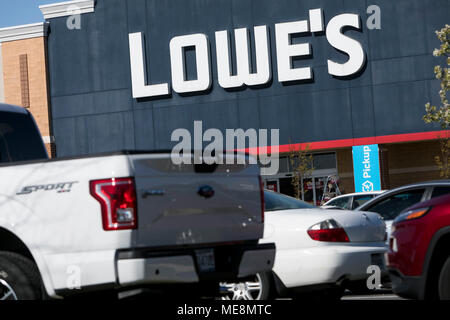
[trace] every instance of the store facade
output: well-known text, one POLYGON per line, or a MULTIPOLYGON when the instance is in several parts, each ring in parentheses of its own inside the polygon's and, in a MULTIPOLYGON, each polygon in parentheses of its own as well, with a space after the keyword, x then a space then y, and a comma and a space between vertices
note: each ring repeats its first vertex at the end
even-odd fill
POLYGON ((295 0, 170 0, 83 0, 40 7, 50 28, 47 36, 49 91, 51 110, 51 125, 58 156, 71 156, 126 149, 171 149, 176 142, 171 141, 171 133, 180 127, 193 131, 194 121, 202 121, 203 128, 216 128, 223 132, 227 129, 279 129, 280 170, 278 174, 265 177, 267 187, 292 195, 292 170, 288 157, 288 149, 309 146, 314 158, 314 172, 303 183, 303 198, 319 203, 328 182, 338 180, 340 191, 346 193, 355 191, 352 146, 377 144, 379 148, 382 189, 390 188, 407 183, 440 178, 433 158, 439 151, 439 128, 422 122, 425 102, 439 103, 439 84, 434 77, 433 68, 439 61, 431 55, 439 44, 433 32, 447 24, 450 3, 445 0, 379 0, 375 1, 295 0))

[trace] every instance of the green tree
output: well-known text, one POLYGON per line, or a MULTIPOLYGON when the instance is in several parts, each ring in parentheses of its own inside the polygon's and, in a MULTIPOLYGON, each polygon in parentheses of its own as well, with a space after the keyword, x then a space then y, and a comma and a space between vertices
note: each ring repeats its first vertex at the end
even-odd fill
POLYGON ((450 111, 447 97, 447 93, 449 89, 450 75, 449 77, 450 55, 450 26, 448 24, 440 30, 436 31, 436 35, 441 42, 440 48, 434 50, 433 55, 436 57, 446 57, 446 66, 436 65, 434 71, 437 79, 441 81, 441 88, 439 92, 441 103, 439 107, 427 103, 425 107, 426 113, 423 118, 426 123, 438 123, 443 132, 440 136, 440 155, 435 156, 435 161, 439 168, 441 178, 450 178, 450 136, 448 131, 450 124, 450 111))
POLYGON ((293 175, 291 183, 294 188, 295 196, 297 199, 301 199, 302 186, 301 183, 303 178, 310 176, 313 170, 313 158, 312 154, 309 154, 310 144, 306 145, 304 149, 300 146, 296 149, 290 142, 290 149, 289 158, 291 166, 293 170, 293 175))

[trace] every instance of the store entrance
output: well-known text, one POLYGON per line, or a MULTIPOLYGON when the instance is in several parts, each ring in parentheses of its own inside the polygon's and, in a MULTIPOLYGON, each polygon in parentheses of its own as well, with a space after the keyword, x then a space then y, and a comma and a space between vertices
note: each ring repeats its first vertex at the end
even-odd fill
MULTIPOLYGON (((301 189, 298 197, 305 201, 315 205, 320 205, 335 196, 340 194, 338 183, 336 154, 333 152, 328 153, 323 153, 313 154, 313 171, 307 178, 301 179, 301 189)), ((292 184, 293 170, 291 162, 288 156, 281 156, 279 159, 279 174, 268 176, 263 175, 265 187, 270 190, 291 196, 297 197, 295 189, 292 184)))
POLYGON ((338 185, 339 181, 336 175, 329 175, 325 176, 320 176, 304 179, 302 179, 302 199, 307 202, 318 206, 322 205, 329 200, 340 194, 340 190, 338 185))
MULTIPOLYGON (((340 194, 338 183, 339 183, 337 176, 335 172, 329 172, 325 173, 315 173, 312 177, 303 179, 301 181, 302 190, 300 196, 301 199, 311 204, 319 206, 330 199, 340 194)), ((265 187, 270 190, 291 196, 296 197, 295 193, 295 189, 292 183, 292 174, 285 174, 265 180, 265 187)))

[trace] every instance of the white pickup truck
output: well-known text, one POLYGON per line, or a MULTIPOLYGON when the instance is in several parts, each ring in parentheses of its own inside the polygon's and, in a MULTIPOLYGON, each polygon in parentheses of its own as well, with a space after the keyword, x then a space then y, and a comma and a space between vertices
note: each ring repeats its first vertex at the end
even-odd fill
MULTIPOLYGON (((258 166, 248 164, 220 165, 175 165, 169 152, 123 152, 84 157, 49 160, 42 139, 33 118, 26 109, 0 103, 0 299, 23 299, 62 298, 97 293, 115 293, 145 288, 178 291, 183 285, 200 290, 218 287, 218 282, 229 281, 272 269, 275 255, 275 244, 257 244, 263 236, 264 205, 258 166)), ((235 153, 232 157, 248 157, 235 153)))

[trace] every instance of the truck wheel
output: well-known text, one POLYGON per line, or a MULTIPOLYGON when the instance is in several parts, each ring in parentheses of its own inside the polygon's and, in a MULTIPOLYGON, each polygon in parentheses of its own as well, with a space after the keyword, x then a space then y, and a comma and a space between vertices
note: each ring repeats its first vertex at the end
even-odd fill
POLYGON ((220 283, 220 290, 223 295, 224 294, 222 298, 225 300, 267 300, 271 299, 273 294, 271 273, 259 273, 247 279, 249 281, 244 281, 237 283, 220 283))
POLYGON ((34 263, 27 258, 17 254, 9 252, 0 252, 0 300, 39 300, 43 299, 43 294, 39 271, 38 270, 34 263))
POLYGON ((439 298, 442 300, 450 300, 450 257, 448 257, 446 261, 444 263, 442 268, 440 272, 439 279, 438 290, 439 288, 439 298))

